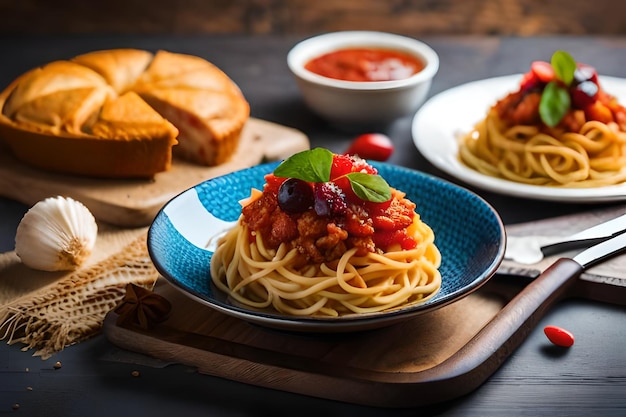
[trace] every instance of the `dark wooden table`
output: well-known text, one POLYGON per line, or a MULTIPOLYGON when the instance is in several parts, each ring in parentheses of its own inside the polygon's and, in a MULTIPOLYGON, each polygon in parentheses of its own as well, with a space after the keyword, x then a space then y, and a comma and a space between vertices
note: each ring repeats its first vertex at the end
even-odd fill
MULTIPOLYGON (((581 300, 571 300, 559 304, 544 317, 537 327, 496 373, 476 391, 457 400, 420 409, 396 410, 369 408, 259 388, 204 375, 179 365, 163 366, 120 350, 102 335, 68 348, 45 362, 22 351, 18 345, 0 344, 0 415, 57 416, 109 416, 113 415, 188 416, 342 415, 381 416, 437 415, 442 416, 626 416, 626 311, 624 307, 581 300), (541 329, 552 322, 570 329, 577 337, 575 347, 560 353, 551 350, 541 329), (133 370, 140 370, 141 377, 130 377, 133 370), (53 366, 57 360, 63 367, 56 371, 53 366)), ((0 37, 0 84, 2 88, 21 73, 39 64, 93 50, 120 47, 135 47, 153 50, 164 49, 203 56, 221 67, 238 83, 250 102, 253 116, 303 130, 310 138, 313 146, 324 146, 336 151, 344 150, 354 134, 333 129, 307 110, 287 69, 285 56, 297 38, 226 36, 199 37, 90 35, 78 37, 0 37)), ((626 38, 591 38, 569 37, 528 38, 434 37, 424 39, 440 54, 441 66, 432 86, 431 95, 469 81, 521 72, 535 59, 549 59, 555 49, 566 49, 578 60, 594 64, 601 74, 626 78, 626 38)), ((473 189, 496 208, 506 224, 510 224, 589 210, 601 205, 555 203, 509 197, 473 189)), ((390 162, 424 171, 458 183, 430 165, 414 147, 410 133, 411 117, 391 125, 387 132, 396 143, 396 151, 390 162)), ((13 250, 15 229, 27 206, 0 197, 0 252, 13 250)))

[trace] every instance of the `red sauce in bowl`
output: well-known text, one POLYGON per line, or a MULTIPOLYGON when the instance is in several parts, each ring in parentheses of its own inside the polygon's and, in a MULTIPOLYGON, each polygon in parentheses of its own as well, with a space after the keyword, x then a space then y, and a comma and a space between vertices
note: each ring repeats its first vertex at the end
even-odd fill
POLYGON ((325 77, 347 81, 355 81, 362 82, 399 80, 408 78, 422 70, 425 66, 423 62, 416 57, 403 52, 387 49, 359 48, 351 48, 338 50, 325 54, 311 60, 305 64, 305 68, 312 72, 325 77))

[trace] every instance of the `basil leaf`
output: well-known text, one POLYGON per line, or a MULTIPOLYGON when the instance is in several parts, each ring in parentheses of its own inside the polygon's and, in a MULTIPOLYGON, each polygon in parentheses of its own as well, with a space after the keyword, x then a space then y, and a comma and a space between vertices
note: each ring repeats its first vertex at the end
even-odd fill
POLYGON ((570 54, 564 51, 557 51, 553 53, 551 60, 551 64, 553 68, 558 79, 560 79, 567 87, 571 84, 573 80, 575 71, 577 67, 576 61, 574 59, 570 54))
MULTIPOLYGON (((308 182, 321 183, 330 181, 330 177, 333 160, 333 155, 331 151, 323 148, 316 148, 304 151, 297 153, 286 159, 282 163, 278 165, 274 171, 274 176, 282 178, 296 178, 308 182)), ((349 181, 352 189, 358 197, 364 200, 372 202, 383 202, 388 201, 391 197, 391 191, 389 186, 385 180, 380 176, 358 172, 355 172, 344 175, 349 181)))
POLYGON ((391 191, 387 182, 379 175, 375 175, 358 172, 354 172, 346 175, 350 182, 352 189, 358 197, 364 200, 377 203, 381 203, 387 201, 391 198, 391 191))
POLYGON ((278 166, 274 169, 274 175, 283 178, 295 178, 309 182, 325 182, 329 181, 333 158, 332 152, 323 148, 315 148, 313 149, 304 151, 297 153, 286 159, 278 166))
POLYGON ((571 102, 568 90, 556 82, 553 81, 547 84, 543 92, 539 106, 539 113, 542 120, 548 127, 555 127, 565 115, 570 107, 571 102))

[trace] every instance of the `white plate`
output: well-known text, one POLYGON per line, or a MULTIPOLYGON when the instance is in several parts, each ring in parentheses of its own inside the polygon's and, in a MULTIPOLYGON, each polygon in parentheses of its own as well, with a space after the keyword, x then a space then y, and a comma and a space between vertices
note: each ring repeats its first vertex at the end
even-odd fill
MULTIPOLYGON (((467 183, 489 191, 515 196, 564 202, 602 202, 626 200, 626 184, 582 189, 548 187, 524 184, 488 176, 467 167, 458 160, 458 148, 457 139, 458 135, 467 132, 484 117, 490 107, 498 100, 517 88, 522 75, 517 74, 472 82, 449 89, 429 99, 418 112, 413 120, 412 131, 414 143, 423 156, 439 169, 467 183)), ((601 76, 600 82, 604 90, 617 97, 620 103, 626 103, 626 79, 601 76)))

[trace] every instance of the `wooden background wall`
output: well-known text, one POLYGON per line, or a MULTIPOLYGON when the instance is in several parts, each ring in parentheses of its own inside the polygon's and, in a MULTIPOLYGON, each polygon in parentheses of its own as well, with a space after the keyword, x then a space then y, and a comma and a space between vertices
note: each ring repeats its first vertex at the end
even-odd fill
POLYGON ((596 34, 615 35, 626 34, 626 1, 622 0, 107 0, 0 0, 0 33, 85 33, 96 32, 119 33, 170 33, 183 34, 216 33, 271 34, 304 35, 327 31, 354 29, 382 30, 400 33, 429 35, 488 34, 525 36, 559 34, 596 34))

